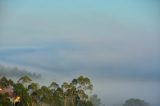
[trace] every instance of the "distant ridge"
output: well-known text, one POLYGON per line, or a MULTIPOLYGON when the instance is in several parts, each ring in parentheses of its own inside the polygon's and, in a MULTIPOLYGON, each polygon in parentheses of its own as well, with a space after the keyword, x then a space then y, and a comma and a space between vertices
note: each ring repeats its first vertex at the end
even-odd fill
POLYGON ((1 65, 0 66, 0 78, 1 76, 14 77, 20 77, 26 75, 32 78, 36 79, 40 79, 41 78, 41 74, 38 74, 34 72, 32 73, 33 72, 28 72, 28 71, 24 69, 20 69, 16 67, 10 68, 12 67, 8 67, 1 65))

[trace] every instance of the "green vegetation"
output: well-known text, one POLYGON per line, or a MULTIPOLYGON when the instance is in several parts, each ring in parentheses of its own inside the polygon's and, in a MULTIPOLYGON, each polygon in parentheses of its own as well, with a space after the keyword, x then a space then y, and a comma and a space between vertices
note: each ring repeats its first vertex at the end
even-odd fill
MULTIPOLYGON (((92 91, 93 87, 91 80, 87 77, 81 76, 72 80, 70 83, 66 82, 65 82, 61 85, 57 84, 54 80, 49 86, 41 86, 37 83, 33 82, 31 78, 27 76, 22 76, 16 83, 11 80, 12 79, 8 79, 5 77, 1 77, 0 80, 0 106, 104 106, 106 105, 102 105, 101 101, 96 94, 92 95, 88 95, 90 94, 86 93, 92 91)), ((145 102, 146 101, 139 99, 135 99, 134 98, 126 100, 123 106, 150 106, 149 103, 145 102)))
POLYGON ((0 80, 0 86, 1 90, 6 92, 0 93, 0 106, 99 106, 101 105, 100 100, 97 96, 98 95, 89 96, 87 92, 88 92, 92 91, 93 87, 93 86, 89 78, 87 77, 81 76, 72 80, 70 83, 66 82, 64 82, 61 86, 55 82, 54 81, 48 86, 41 86, 37 83, 33 82, 32 79, 27 76, 23 76, 15 83, 11 80, 9 78, 9 81, 6 77, 2 77, 0 80), (11 88, 8 92, 8 90, 5 91, 5 89, 9 88, 7 87, 12 87, 12 91, 11 88), (17 101, 17 97, 20 97, 19 101, 18 99, 17 101))
POLYGON ((122 106, 149 106, 149 103, 145 102, 146 101, 139 99, 135 99, 134 98, 126 100, 124 105, 122 106))

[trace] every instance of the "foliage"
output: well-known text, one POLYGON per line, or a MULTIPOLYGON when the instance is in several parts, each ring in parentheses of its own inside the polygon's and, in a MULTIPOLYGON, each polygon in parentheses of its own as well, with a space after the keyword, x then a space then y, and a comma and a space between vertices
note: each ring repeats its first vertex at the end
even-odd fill
POLYGON ((124 105, 122 106, 149 106, 149 103, 145 102, 146 101, 139 99, 135 99, 134 98, 126 100, 124 105))
POLYGON ((26 83, 30 83, 32 81, 28 76, 25 76, 21 77, 18 81, 18 83, 24 83, 22 84, 26 83))
POLYGON ((101 106, 101 100, 97 97, 99 96, 95 94, 91 96, 90 99, 90 100, 93 104, 93 106, 101 106))
POLYGON ((28 91, 24 86, 24 85, 20 83, 16 83, 18 84, 15 84, 14 89, 15 94, 21 97, 20 102, 20 103, 22 106, 26 106, 31 105, 31 99, 28 93, 28 91))
MULTIPOLYGON (((65 82, 61 85, 58 84, 54 81, 52 81, 50 85, 48 87, 46 86, 41 86, 37 83, 33 82, 31 78, 27 76, 22 76, 16 83, 10 79, 8 79, 5 77, 1 77, 0 80, 0 86, 1 90, 9 87, 13 87, 13 91, 12 95, 9 93, 1 93, 0 91, 0 106, 13 106, 13 104, 16 106, 103 106, 100 99, 96 94, 89 96, 88 91, 92 91, 93 87, 91 80, 87 77, 81 76, 77 78, 74 78, 70 83, 66 82, 65 82), (15 103, 13 102, 16 96, 20 97, 20 101, 15 103)), ((137 99, 127 99, 123 105, 124 106, 150 106, 148 103, 143 100, 137 99)))
POLYGON ((7 78, 6 77, 2 77, 0 81, 0 87, 4 88, 5 87, 9 86, 10 84, 7 78))
POLYGON ((0 87, 2 87, 4 89, 8 87, 8 86, 12 86, 13 88, 13 95, 3 94, 0 95, 0 106, 10 106, 14 104, 14 105, 19 106, 93 106, 92 102, 91 102, 88 97, 87 91, 91 91, 93 88, 93 86, 89 78, 82 76, 72 80, 72 82, 68 83, 69 82, 65 82, 60 86, 55 82, 53 81, 48 87, 46 86, 42 86, 40 87, 38 83, 34 83, 30 77, 26 76, 22 76, 17 82, 18 83, 14 83, 10 78, 9 81, 6 77, 2 77, 0 80, 0 87), (16 96, 20 97, 20 101, 14 103, 14 100, 16 96))
POLYGON ((12 106, 12 104, 10 100, 11 99, 9 99, 7 94, 0 94, 0 106, 12 106))

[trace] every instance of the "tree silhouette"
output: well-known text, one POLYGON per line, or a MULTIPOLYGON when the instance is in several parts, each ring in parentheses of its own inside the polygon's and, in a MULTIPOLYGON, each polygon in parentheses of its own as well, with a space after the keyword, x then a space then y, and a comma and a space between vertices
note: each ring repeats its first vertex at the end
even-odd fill
POLYGON ((145 102, 146 101, 139 99, 135 99, 134 98, 126 100, 123 106, 149 106, 149 103, 145 102))

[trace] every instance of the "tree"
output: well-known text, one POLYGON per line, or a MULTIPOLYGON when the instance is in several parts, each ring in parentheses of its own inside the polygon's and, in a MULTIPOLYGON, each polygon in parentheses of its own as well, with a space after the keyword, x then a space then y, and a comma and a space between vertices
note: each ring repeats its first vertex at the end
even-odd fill
POLYGON ((20 101, 19 105, 24 106, 31 106, 31 99, 28 93, 28 90, 22 85, 24 84, 18 83, 16 85, 15 83, 14 90, 15 94, 20 97, 20 101))
POLYGON ((93 86, 89 78, 87 77, 81 76, 76 79, 73 79, 72 82, 72 84, 76 86, 77 89, 81 89, 86 91, 87 90, 92 90, 93 88, 93 86))
POLYGON ((23 83, 21 84, 30 83, 32 81, 31 78, 28 77, 28 76, 25 76, 21 77, 18 81, 18 83, 23 83))
POLYGON ((146 101, 139 99, 135 99, 134 98, 126 100, 123 106, 149 106, 149 103, 145 102, 146 101))
POLYGON ((59 85, 54 81, 53 81, 48 88, 54 93, 59 87, 59 85))
POLYGON ((93 106, 101 106, 101 100, 97 97, 99 96, 95 94, 90 97, 90 101, 92 102, 93 106))
POLYGON ((81 76, 76 79, 73 79, 71 83, 77 90, 78 95, 82 101, 86 101, 88 99, 88 95, 85 93, 88 91, 92 91, 93 87, 93 86, 89 78, 87 77, 81 76))
POLYGON ((31 99, 32 103, 32 106, 33 106, 38 103, 37 92, 36 92, 38 89, 38 83, 30 83, 32 84, 28 85, 28 89, 30 92, 31 99))
POLYGON ((72 88, 72 85, 66 82, 64 82, 61 87, 63 91, 63 97, 64 99, 63 100, 64 106, 67 106, 68 104, 69 99, 68 101, 68 95, 67 94, 68 90, 72 88))
POLYGON ((48 104, 52 104, 53 99, 52 95, 53 95, 51 90, 47 87, 46 86, 42 86, 40 90, 41 94, 41 99, 39 100, 43 103, 48 104))
POLYGON ((32 90, 33 92, 37 90, 38 90, 39 85, 37 84, 39 83, 30 83, 32 84, 28 85, 28 89, 32 90))
POLYGON ((52 106, 64 106, 64 94, 62 89, 61 88, 57 88, 57 89, 53 94, 53 103, 54 105, 52 106))
POLYGON ((5 88, 9 86, 10 84, 7 78, 3 76, 0 80, 0 87, 5 88))
POLYGON ((92 102, 90 101, 82 101, 77 105, 80 106, 93 106, 92 102))
POLYGON ((0 94, 0 106, 12 106, 12 104, 7 94, 0 94))
POLYGON ((0 96, 0 106, 9 106, 13 105, 18 106, 99 106, 99 105, 100 99, 97 98, 97 96, 93 96, 92 99, 90 99, 87 93, 93 89, 93 86, 89 78, 87 77, 81 76, 77 78, 72 80, 72 82, 68 83, 69 82, 64 82, 61 86, 61 87, 55 82, 53 81, 48 87, 46 86, 41 86, 40 88, 38 83, 36 83, 32 82, 32 78, 31 80, 28 76, 22 76, 15 84, 12 80, 8 80, 6 77, 2 77, 0 80, 0 87, 4 87, 1 89, 0 96), (13 92, 10 94, 6 94, 2 92, 6 87, 7 87, 9 86, 13 87, 13 92), (94 102, 92 101, 96 101, 97 104, 93 104, 94 102), (13 104, 10 103, 13 102, 13 104))

